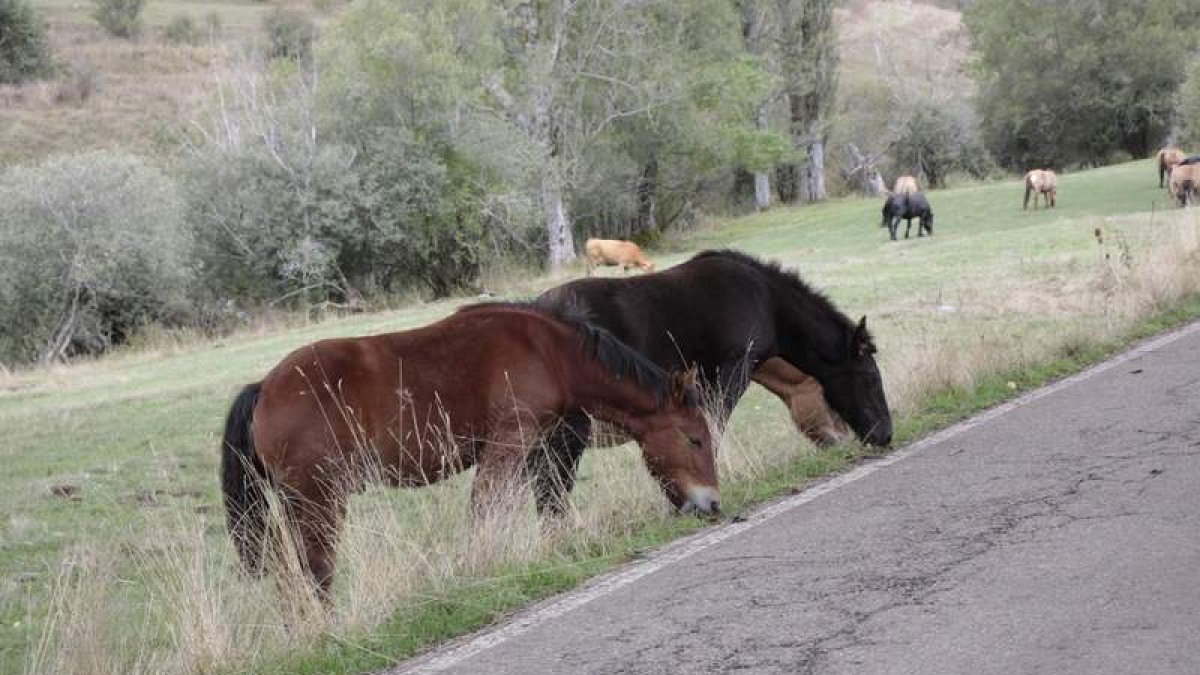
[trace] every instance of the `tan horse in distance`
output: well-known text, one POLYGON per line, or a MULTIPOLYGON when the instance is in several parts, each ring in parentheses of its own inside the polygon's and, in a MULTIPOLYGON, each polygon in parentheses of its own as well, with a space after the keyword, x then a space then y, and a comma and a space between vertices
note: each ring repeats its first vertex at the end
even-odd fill
POLYGON ((621 240, 591 239, 586 240, 585 249, 588 266, 588 277, 599 266, 619 266, 625 274, 631 267, 637 267, 646 272, 653 272, 655 267, 653 262, 645 255, 637 244, 621 240))
POLYGON ((919 192, 919 188, 915 177, 910 175, 905 175, 897 178, 894 185, 893 194, 903 194, 919 192))
POLYGON ((1191 205, 1195 203, 1197 189, 1200 185, 1200 164, 1181 164, 1174 167, 1171 172, 1169 182, 1170 194, 1180 207, 1191 205))
POLYGON ((1164 188, 1164 179, 1170 176, 1174 168, 1184 161, 1186 155, 1182 150, 1176 147, 1170 146, 1162 149, 1157 153, 1157 158, 1160 181, 1160 188, 1164 188))
POLYGON ((1034 209, 1037 210, 1037 195, 1042 195, 1046 207, 1052 208, 1056 206, 1056 191, 1057 181, 1055 172, 1047 169, 1036 169, 1028 172, 1025 176, 1025 183, 1026 187, 1023 208, 1028 209, 1031 194, 1033 195, 1034 209))

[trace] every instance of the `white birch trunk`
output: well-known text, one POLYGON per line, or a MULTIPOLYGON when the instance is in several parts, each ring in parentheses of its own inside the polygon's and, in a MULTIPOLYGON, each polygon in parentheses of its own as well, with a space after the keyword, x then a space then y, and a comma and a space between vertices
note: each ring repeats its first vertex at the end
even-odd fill
POLYGON ((805 201, 814 202, 825 200, 827 196, 825 185, 824 166, 824 142, 821 138, 810 139, 807 148, 808 157, 805 167, 802 186, 805 201))
MULTIPOLYGON (((769 174, 765 171, 753 172, 754 184, 754 201, 756 210, 761 211, 769 209, 771 200, 771 191, 769 174)), ((767 115, 765 107, 760 108, 756 116, 755 122, 757 131, 765 131, 767 128, 767 115)))
POLYGON ((542 201, 548 236, 551 268, 556 271, 575 258, 575 251, 572 230, 567 215, 567 210, 563 193, 561 186, 551 179, 543 181, 542 196, 542 201))

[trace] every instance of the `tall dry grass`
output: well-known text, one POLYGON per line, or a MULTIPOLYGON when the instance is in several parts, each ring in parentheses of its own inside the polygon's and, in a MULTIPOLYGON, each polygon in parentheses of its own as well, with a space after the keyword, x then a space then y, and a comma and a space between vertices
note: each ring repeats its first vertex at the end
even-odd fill
MULTIPOLYGON (((354 498, 338 552, 338 578, 332 610, 325 612, 299 581, 302 569, 283 569, 281 583, 240 579, 229 543, 202 520, 176 518, 154 521, 155 554, 135 557, 137 584, 124 583, 120 553, 96 544, 73 551, 57 576, 50 614, 26 666, 29 673, 195 673, 231 670, 313 644, 318 638, 350 639, 405 608, 415 608, 449 587, 460 588, 528 561, 570 560, 581 551, 604 551, 605 542, 655 520, 672 517, 657 487, 644 470, 635 448, 589 450, 589 467, 567 519, 555 527, 543 527, 534 514, 528 494, 518 485, 512 498, 517 507, 496 510, 481 522, 468 519, 469 474, 418 491, 372 488, 354 498)), ((1119 337, 1140 321, 1200 292, 1200 223, 1194 210, 1162 215, 1147 225, 1145 216, 1107 219, 1099 227, 1094 259, 1066 273, 962 287, 951 312, 943 305, 905 310, 912 318, 887 322, 878 336, 889 397, 899 416, 916 410, 931 393, 950 387, 967 387, 983 375, 1052 359, 1070 349, 1119 337)), ((812 451, 790 426, 786 414, 757 415, 752 411, 734 420, 720 439, 719 468, 723 486, 756 482, 812 451)), ((761 406, 762 397, 749 397, 743 406, 761 406)))

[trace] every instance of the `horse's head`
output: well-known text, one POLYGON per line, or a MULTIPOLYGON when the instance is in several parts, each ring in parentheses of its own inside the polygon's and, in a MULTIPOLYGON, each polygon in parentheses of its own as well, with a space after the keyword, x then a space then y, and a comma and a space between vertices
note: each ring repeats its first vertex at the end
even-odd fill
POLYGON ((892 436, 892 422, 883 387, 882 379, 874 357, 876 348, 866 328, 865 315, 847 337, 844 352, 839 362, 825 362, 826 376, 822 382, 826 401, 850 426, 862 441, 873 445, 885 446, 890 444, 892 436))
POLYGON ((701 406, 699 392, 696 383, 696 370, 692 369, 684 373, 672 373, 668 400, 661 408, 634 421, 630 430, 641 444, 645 462, 651 473, 660 484, 672 505, 684 512, 719 513, 719 489, 716 471, 715 450, 709 426, 701 406))

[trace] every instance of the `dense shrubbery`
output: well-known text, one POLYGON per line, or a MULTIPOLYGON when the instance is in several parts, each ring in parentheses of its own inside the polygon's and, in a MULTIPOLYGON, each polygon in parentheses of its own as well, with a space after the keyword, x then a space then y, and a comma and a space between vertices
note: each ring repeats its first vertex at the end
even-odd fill
POLYGON ((0 180, 0 286, 0 359, 6 362, 49 361, 77 354, 99 353, 123 341, 148 321, 180 321, 188 311, 186 293, 194 272, 191 237, 185 224, 183 203, 171 178, 131 156, 103 152, 55 158, 35 167, 9 169, 0 180))
POLYGON ((0 0, 0 84, 12 84, 48 74, 52 66, 50 51, 44 22, 36 14, 27 0, 0 0))
POLYGON ((143 29, 143 22, 142 13, 147 0, 93 0, 94 4, 93 16, 102 28, 109 34, 115 37, 131 39, 139 36, 143 29))
POLYGON ((268 39, 268 55, 273 58, 285 58, 297 60, 306 60, 310 58, 317 32, 316 27, 312 20, 298 11, 282 8, 277 8, 264 18, 263 27, 268 39))

